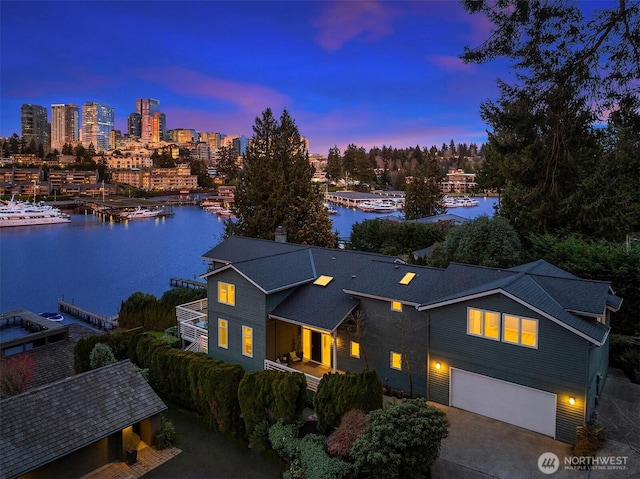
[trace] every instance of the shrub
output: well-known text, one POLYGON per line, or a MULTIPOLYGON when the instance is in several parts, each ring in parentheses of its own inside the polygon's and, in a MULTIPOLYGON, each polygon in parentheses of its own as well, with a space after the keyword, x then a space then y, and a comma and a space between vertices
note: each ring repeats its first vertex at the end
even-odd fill
POLYGON ((325 374, 322 378, 313 399, 313 405, 318 418, 318 431, 324 432, 339 425, 343 415, 351 409, 360 409, 366 413, 382 407, 382 383, 375 370, 366 370, 360 373, 347 373, 343 374, 333 373, 325 374))
POLYGON ((604 428, 593 424, 589 424, 584 426, 579 426, 576 431, 576 440, 573 446, 573 455, 579 457, 595 457, 597 450, 601 448, 605 441, 604 428))
POLYGON ((280 457, 288 461, 299 455, 299 445, 300 439, 297 438, 297 432, 299 428, 297 424, 286 424, 283 420, 279 420, 269 428, 268 438, 272 448, 280 457))
POLYGON ((0 364, 0 390, 1 396, 13 396, 25 392, 28 388, 34 373, 34 361, 31 355, 23 353, 12 356, 7 360, 0 364))
POLYGON ((244 419, 245 428, 250 438, 253 433, 255 427, 265 420, 269 425, 280 419, 287 423, 291 423, 297 420, 300 416, 304 407, 306 398, 306 379, 304 375, 287 373, 276 371, 258 371, 245 374, 238 388, 238 399, 241 413, 244 419))
POLYGON ((74 348, 74 372, 81 373, 93 369, 91 366, 90 355, 97 343, 105 343, 111 350, 116 361, 124 360, 129 358, 129 344, 134 334, 133 332, 116 332, 114 333, 107 333, 80 339, 76 344, 74 348))
POLYGON ((299 458, 301 468, 304 473, 304 479, 339 479, 351 476, 355 470, 352 464, 337 458, 333 458, 326 452, 325 445, 325 437, 315 434, 309 434, 300 440, 299 448, 300 452, 299 458))
POLYGON ((92 350, 90 354, 90 363, 91 369, 96 369, 108 365, 112 364, 116 362, 114 355, 110 347, 104 343, 97 343, 92 350))
POLYGON ((327 449, 330 455, 346 459, 349 457, 350 451, 354 442, 363 432, 366 426, 366 415, 362 410, 353 409, 345 413, 338 428, 333 431, 328 438, 327 443, 327 449))
POLYGON ((134 355, 138 366, 149 369, 149 382, 153 388, 179 404, 192 409, 203 415, 207 426, 216 431, 225 432, 238 437, 244 437, 244 425, 241 418, 238 400, 238 388, 244 372, 241 366, 213 359, 202 353, 195 353, 172 348, 164 341, 143 334, 134 337, 135 348, 134 355))
POLYGON ((431 466, 439 455, 441 440, 448 436, 448 422, 444 413, 435 407, 427 405, 423 399, 408 399, 400 403, 370 412, 367 416, 367 425, 362 435, 355 440, 350 454, 359 474, 396 479, 428 477, 431 466))
POLYGON ((161 427, 160 434, 163 435, 165 441, 168 446, 171 446, 175 444, 177 436, 177 432, 174 425, 170 419, 166 418, 164 414, 160 416, 161 423, 161 427))

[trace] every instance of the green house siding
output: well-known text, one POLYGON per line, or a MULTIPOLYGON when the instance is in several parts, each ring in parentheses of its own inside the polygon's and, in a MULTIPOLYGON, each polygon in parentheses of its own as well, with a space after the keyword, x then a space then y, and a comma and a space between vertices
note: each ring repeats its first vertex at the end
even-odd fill
POLYGON ((609 336, 602 346, 591 345, 589 349, 589 360, 588 383, 586 409, 586 421, 590 420, 593 414, 606 380, 608 366, 609 350, 609 336))
POLYGON ((361 350, 361 360, 349 356, 349 339, 345 334, 344 341, 339 341, 338 358, 338 366, 340 370, 359 371, 367 367, 363 356, 366 354, 368 366, 377 371, 384 385, 388 385, 394 389, 426 396, 426 358, 428 341, 426 315, 411 306, 404 305, 402 312, 391 311, 391 302, 361 298, 360 309, 364 313, 365 330, 360 342, 361 350), (405 355, 409 362, 403 361, 402 370, 397 370, 391 367, 391 351, 405 355))
POLYGON ((266 333, 266 304, 265 295, 258 289, 235 271, 227 270, 207 278, 208 288, 209 346, 208 353, 211 357, 231 363, 239 364, 247 371, 264 370, 264 359, 266 355, 265 343, 266 333), (217 289, 219 281, 235 285, 235 305, 232 306, 218 302, 218 293, 217 289), (242 354, 242 326, 253 328, 253 357, 249 357, 242 354), (222 348, 218 346, 218 318, 228 320, 228 348, 222 348))
POLYGON ((504 296, 496 294, 431 310, 430 328, 431 334, 430 377, 429 400, 449 405, 449 371, 452 367, 541 390, 557 394, 556 438, 565 441, 572 441, 575 437, 575 427, 583 423, 585 419, 585 386, 587 379, 589 356, 589 342, 550 320, 541 316, 528 308, 504 296), (538 344, 536 349, 475 336, 467 334, 467 307, 510 314, 538 320, 538 344), (568 405, 569 397, 576 398, 576 405, 568 405), (440 362, 442 366, 440 372, 435 369, 435 362, 440 362))

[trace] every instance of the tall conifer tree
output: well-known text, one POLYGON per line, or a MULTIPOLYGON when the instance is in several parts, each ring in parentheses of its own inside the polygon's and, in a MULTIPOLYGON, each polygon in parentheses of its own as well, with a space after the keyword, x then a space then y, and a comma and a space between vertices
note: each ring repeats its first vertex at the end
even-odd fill
POLYGON ((312 183, 313 168, 310 164, 304 142, 294 121, 286 109, 282 112, 279 123, 274 117, 269 107, 256 119, 253 128, 254 133, 247 147, 239 182, 236 190, 233 211, 237 219, 227 221, 225 225, 225 236, 236 235, 267 239, 274 239, 276 227, 281 226, 286 227, 288 241, 295 243, 329 247, 337 247, 337 236, 332 231, 332 224, 324 207, 322 194, 316 185, 312 183))

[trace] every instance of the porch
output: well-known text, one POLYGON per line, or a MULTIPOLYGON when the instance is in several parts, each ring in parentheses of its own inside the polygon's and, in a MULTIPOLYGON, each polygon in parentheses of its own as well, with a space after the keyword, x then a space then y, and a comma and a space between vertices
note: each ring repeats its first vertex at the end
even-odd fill
POLYGON ((312 361, 304 360, 295 362, 291 362, 288 364, 279 363, 275 361, 264 360, 264 370, 273 370, 291 373, 300 373, 305 375, 307 383, 307 389, 311 391, 316 392, 319 383, 323 375, 332 372, 332 369, 328 367, 312 361))
POLYGON ((207 311, 208 301, 207 298, 176 306, 176 314, 179 330, 178 335, 182 343, 182 348, 196 352, 208 353, 208 320, 207 311))

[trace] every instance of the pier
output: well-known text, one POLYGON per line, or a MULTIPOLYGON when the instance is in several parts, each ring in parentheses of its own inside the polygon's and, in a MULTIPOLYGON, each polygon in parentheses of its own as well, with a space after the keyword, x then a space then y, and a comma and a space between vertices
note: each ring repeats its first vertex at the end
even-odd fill
POLYGON ((170 286, 175 287, 191 288, 195 289, 202 288, 206 288, 207 284, 204 282, 174 277, 170 279, 170 286))
POLYGON ((325 193, 325 201, 336 205, 348 208, 357 209, 360 203, 367 201, 376 200, 387 198, 399 199, 404 198, 404 192, 398 192, 392 191, 388 192, 379 191, 375 193, 360 192, 354 191, 337 191, 335 192, 329 192, 325 193))
POLYGON ((63 300, 59 300, 58 303, 59 310, 76 318, 96 326, 101 329, 105 330, 118 328, 119 325, 118 320, 118 315, 110 316, 111 317, 91 312, 72 303, 67 302, 63 300))

